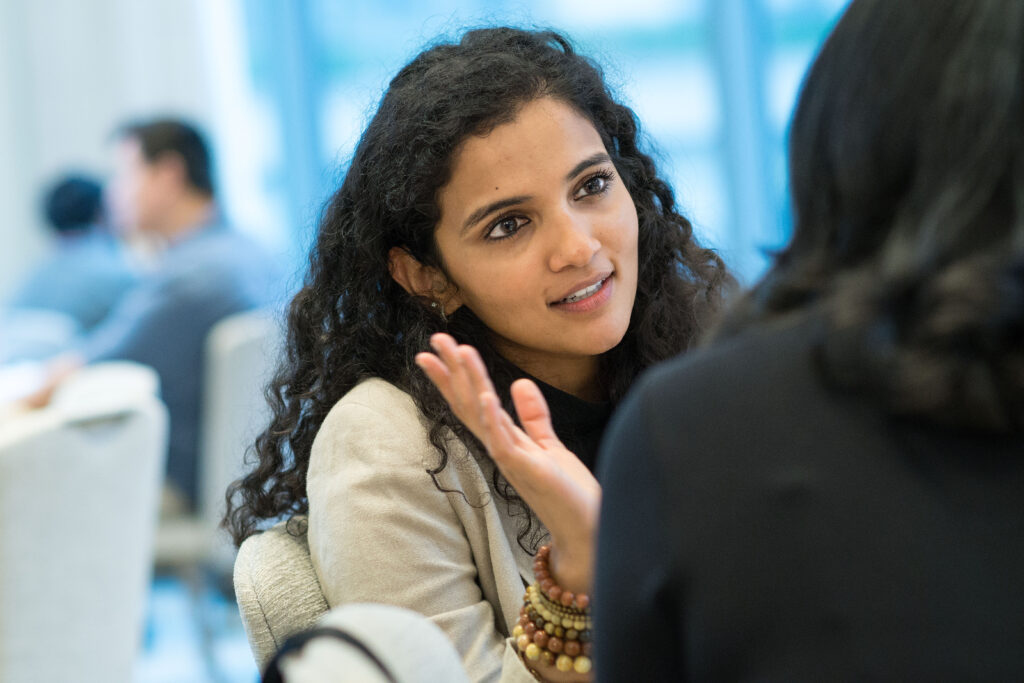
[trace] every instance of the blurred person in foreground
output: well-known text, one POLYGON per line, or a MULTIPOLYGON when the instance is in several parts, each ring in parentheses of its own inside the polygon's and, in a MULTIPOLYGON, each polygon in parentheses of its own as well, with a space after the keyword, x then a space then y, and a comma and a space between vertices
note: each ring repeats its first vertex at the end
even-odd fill
POLYGON ((727 318, 710 348, 658 368, 642 380, 615 417, 601 452, 603 491, 595 599, 599 681, 633 680, 641 661, 650 680, 1024 680, 1024 226, 1024 4, 1016 0, 853 0, 807 75, 792 124, 788 151, 796 232, 767 275, 727 318))
POLYGON ((8 302, 7 309, 39 309, 59 312, 72 318, 80 330, 89 331, 105 317, 123 294, 136 282, 136 277, 123 248, 106 227, 103 206, 103 191, 100 183, 88 175, 74 174, 60 177, 46 190, 43 200, 43 212, 55 238, 53 251, 29 273, 8 302))
MULTIPOLYGON (((114 225, 129 238, 149 243, 153 259, 137 286, 125 295, 102 323, 84 337, 73 353, 55 360, 49 390, 81 364, 122 358, 154 367, 160 376, 162 398, 168 407, 171 426, 167 473, 170 496, 191 507, 196 501, 197 455, 205 338, 216 322, 232 314, 273 304, 276 271, 267 254, 253 241, 226 224, 216 205, 210 156, 206 142, 196 129, 182 121, 167 119, 126 124, 117 132, 114 175, 109 186, 109 202, 114 225)), ((45 389, 36 402, 45 402, 45 389)))

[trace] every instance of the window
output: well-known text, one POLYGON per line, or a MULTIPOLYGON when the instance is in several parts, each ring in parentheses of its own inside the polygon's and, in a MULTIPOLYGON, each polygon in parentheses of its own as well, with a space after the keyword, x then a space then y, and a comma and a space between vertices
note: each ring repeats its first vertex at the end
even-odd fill
POLYGON ((621 98, 635 109, 653 146, 663 176, 674 186, 678 203, 704 241, 717 248, 745 282, 752 282, 768 264, 767 250, 781 247, 788 236, 790 220, 785 189, 785 130, 802 75, 818 45, 844 6, 846 0, 534 0, 495 10, 481 0, 438 0, 431 2, 346 3, 330 0, 295 3, 241 0, 253 100, 261 103, 266 153, 257 155, 259 186, 251 189, 271 198, 299 255, 307 250, 321 205, 340 181, 360 133, 393 74, 437 35, 457 36, 464 27, 505 23, 526 26, 550 26, 568 34, 583 53, 598 59, 621 98))

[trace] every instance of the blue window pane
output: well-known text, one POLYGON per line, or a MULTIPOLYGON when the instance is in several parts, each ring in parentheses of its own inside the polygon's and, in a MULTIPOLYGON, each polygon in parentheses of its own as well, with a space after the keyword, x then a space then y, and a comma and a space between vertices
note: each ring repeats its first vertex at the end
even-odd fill
POLYGON ((673 184, 681 205, 705 238, 722 252, 747 283, 754 280, 768 263, 763 251, 781 246, 790 232, 785 183, 785 131, 802 75, 818 45, 845 5, 847 0, 546 0, 527 0, 497 8, 483 0, 447 0, 358 3, 318 0, 300 3, 242 0, 246 18, 253 85, 270 105, 267 118, 278 139, 270 145, 281 153, 259 157, 266 191, 280 196, 271 203, 285 207, 296 239, 307 243, 311 220, 321 202, 338 183, 359 136, 389 80, 400 67, 437 35, 458 36, 465 27, 506 23, 531 26, 551 26, 571 36, 581 51, 603 64, 610 84, 638 114, 664 176, 673 184))

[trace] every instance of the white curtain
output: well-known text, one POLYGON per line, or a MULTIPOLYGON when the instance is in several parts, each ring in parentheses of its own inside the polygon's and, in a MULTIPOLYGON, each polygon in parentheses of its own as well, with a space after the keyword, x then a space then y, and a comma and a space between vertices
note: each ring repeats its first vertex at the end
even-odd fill
POLYGON ((109 167, 109 143, 111 131, 125 119, 162 113, 184 116, 208 128, 217 117, 212 109, 214 87, 208 62, 214 37, 209 29, 209 5, 222 5, 233 0, 144 0, 0 0, 0 299, 45 250, 48 238, 38 210, 40 189, 57 173, 74 167, 105 172, 109 167))

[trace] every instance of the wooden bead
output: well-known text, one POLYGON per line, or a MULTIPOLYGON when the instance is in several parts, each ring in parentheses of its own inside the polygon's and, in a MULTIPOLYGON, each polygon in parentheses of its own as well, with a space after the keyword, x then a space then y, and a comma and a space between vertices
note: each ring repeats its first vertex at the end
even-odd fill
POLYGON ((532 622, 528 622, 523 628, 523 632, 532 639, 537 630, 537 628, 532 622))
POLYGON ((584 610, 588 609, 590 602, 590 598, 585 594, 580 594, 576 596, 576 605, 579 609, 584 610))
POLYGON ((550 637, 545 631, 541 630, 537 631, 533 634, 533 641, 538 647, 542 648, 546 648, 550 637))
POLYGON ((590 672, 592 668, 592 662, 589 657, 583 656, 576 657, 573 663, 573 667, 574 671, 580 674, 586 674, 590 672))
POLYGON ((549 589, 545 591, 548 597, 551 601, 555 602, 559 601, 562 594, 562 591, 560 587, 556 585, 552 585, 549 589))
POLYGON ((558 600, 562 605, 567 607, 571 606, 575 598, 575 594, 570 591, 563 591, 558 600))
POLYGON ((556 656, 548 650, 544 649, 541 653, 542 658, 545 663, 549 666, 553 666, 556 660, 556 656))
POLYGON ((561 653, 563 649, 563 642, 559 637, 553 636, 549 638, 547 645, 547 649, 556 654, 561 653))
POLYGON ((566 641, 563 646, 563 650, 565 654, 571 657, 576 657, 581 653, 581 649, 580 644, 576 641, 566 641))

